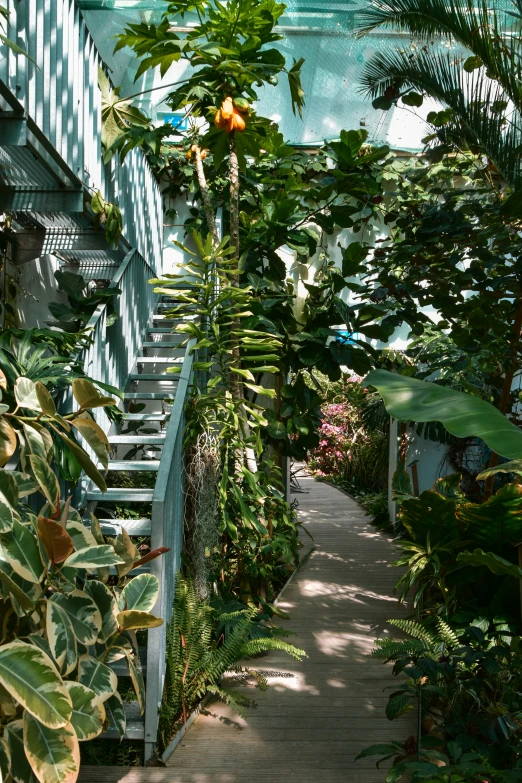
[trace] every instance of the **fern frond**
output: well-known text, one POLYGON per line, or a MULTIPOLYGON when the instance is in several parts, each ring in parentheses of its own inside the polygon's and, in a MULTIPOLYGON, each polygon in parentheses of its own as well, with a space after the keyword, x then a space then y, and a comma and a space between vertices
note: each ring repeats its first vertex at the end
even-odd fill
POLYGON ((293 645, 276 638, 270 637, 262 637, 260 638, 252 639, 245 643, 242 649, 241 658, 253 657, 269 650, 280 650, 285 652, 298 661, 307 656, 305 651, 298 648, 293 645))
POLYGON ((433 645, 436 641, 435 637, 420 624, 414 621, 402 619, 389 619, 387 622, 412 637, 421 641, 427 646, 433 645))
POLYGON ((408 656, 412 655, 425 649, 425 644, 418 639, 404 640, 380 639, 375 642, 376 646, 370 653, 371 657, 381 658, 387 661, 395 661, 408 656))
POLYGON ((451 628, 445 621, 440 618, 437 618, 437 628, 440 638, 449 649, 453 649, 458 647, 460 643, 459 639, 455 633, 451 628))

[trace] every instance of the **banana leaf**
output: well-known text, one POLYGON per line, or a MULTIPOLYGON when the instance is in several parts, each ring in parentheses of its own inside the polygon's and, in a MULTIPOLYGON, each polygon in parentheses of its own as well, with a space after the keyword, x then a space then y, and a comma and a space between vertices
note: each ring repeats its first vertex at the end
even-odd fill
POLYGON ((382 396, 386 409, 395 418, 401 421, 413 421, 417 422, 438 421, 453 435, 460 438, 473 437, 481 438, 494 452, 506 458, 513 459, 522 458, 522 431, 508 420, 501 412, 487 402, 471 395, 432 383, 400 375, 383 370, 373 370, 364 380, 365 386, 375 386, 382 396))

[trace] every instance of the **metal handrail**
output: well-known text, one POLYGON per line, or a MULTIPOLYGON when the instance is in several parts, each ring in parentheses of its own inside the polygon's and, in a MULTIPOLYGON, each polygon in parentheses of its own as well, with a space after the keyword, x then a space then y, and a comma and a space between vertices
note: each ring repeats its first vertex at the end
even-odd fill
POLYGON ((158 734, 158 712, 162 697, 166 665, 166 635, 167 623, 171 617, 175 586, 175 577, 180 568, 184 525, 183 455, 184 413, 190 384, 192 380, 193 350, 196 340, 191 338, 187 345, 177 388, 163 446, 152 503, 151 549, 168 546, 169 552, 151 562, 151 572, 158 577, 160 584, 160 594, 156 605, 164 622, 163 626, 149 630, 147 648, 147 676, 145 722, 145 761, 152 755, 158 734))

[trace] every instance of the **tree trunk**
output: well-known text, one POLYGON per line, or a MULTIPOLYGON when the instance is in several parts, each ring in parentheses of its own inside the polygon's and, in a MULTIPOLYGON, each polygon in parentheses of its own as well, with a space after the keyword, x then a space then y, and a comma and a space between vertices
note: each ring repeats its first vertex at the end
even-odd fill
POLYGON ((208 227, 213 240, 214 248, 218 247, 220 240, 217 227, 216 218, 212 204, 211 195, 207 183, 204 171, 201 155, 201 148, 197 144, 195 151, 196 170, 197 174, 198 182, 201 191, 203 204, 208 227))

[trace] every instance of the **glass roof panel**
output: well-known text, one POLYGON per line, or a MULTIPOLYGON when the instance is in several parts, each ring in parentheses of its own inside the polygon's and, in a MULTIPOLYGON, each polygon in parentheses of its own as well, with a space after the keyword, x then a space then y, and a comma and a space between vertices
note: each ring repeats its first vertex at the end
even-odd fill
MULTIPOLYGON (((341 129, 366 127, 371 141, 391 144, 395 149, 416 150, 422 148, 421 139, 426 133, 425 117, 435 104, 427 100, 420 109, 393 109, 387 112, 376 111, 360 91, 359 82, 363 65, 380 47, 409 45, 410 36, 383 31, 358 40, 353 33, 357 15, 367 0, 287 0, 287 8, 280 20, 279 30, 284 37, 276 45, 289 61, 304 57, 303 78, 306 100, 302 119, 293 115, 286 80, 282 79, 277 87, 260 88, 257 111, 280 123, 281 131, 290 142, 296 144, 311 144, 338 137, 341 129)), ((157 72, 148 72, 135 83, 134 78, 139 63, 128 48, 113 54, 115 36, 129 23, 158 23, 167 0, 79 0, 80 7, 102 57, 110 69, 114 85, 121 85, 121 96, 129 96, 144 90, 154 90, 136 99, 146 113, 161 122, 162 103, 168 91, 168 86, 183 76, 188 65, 182 62, 174 64, 162 80, 157 72)), ((198 18, 188 15, 172 22, 183 30, 196 24, 198 18)))

